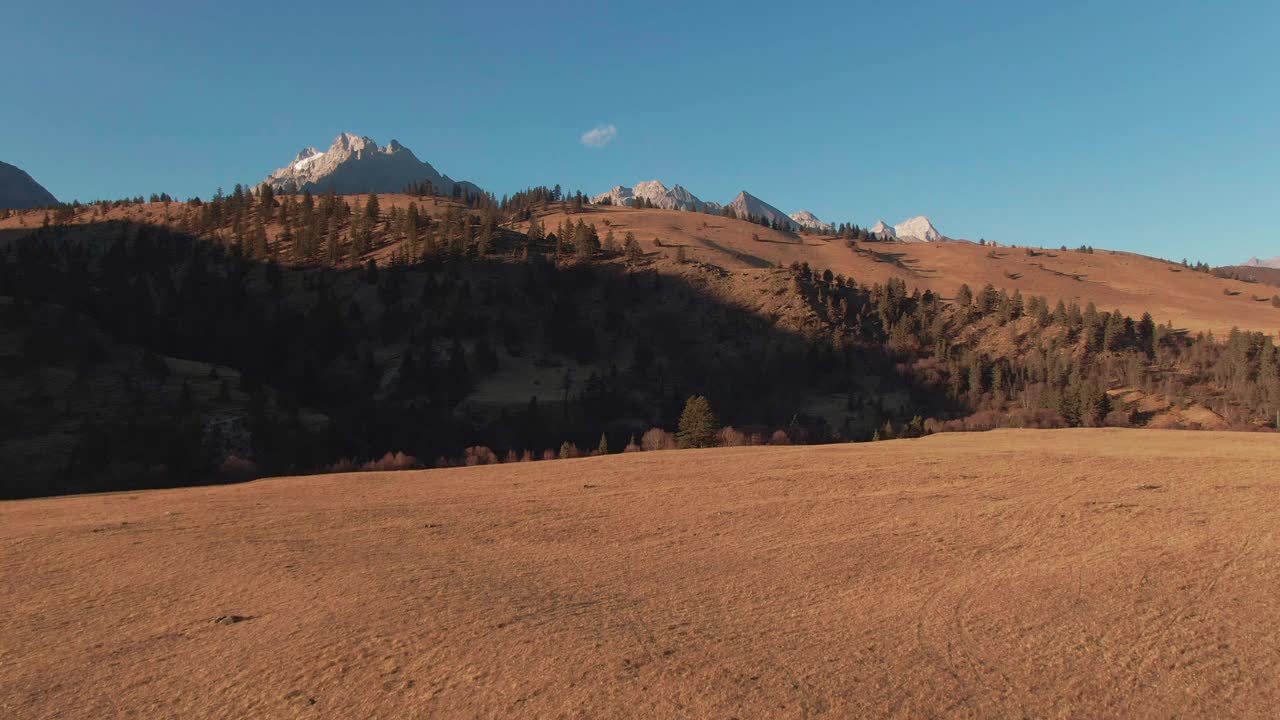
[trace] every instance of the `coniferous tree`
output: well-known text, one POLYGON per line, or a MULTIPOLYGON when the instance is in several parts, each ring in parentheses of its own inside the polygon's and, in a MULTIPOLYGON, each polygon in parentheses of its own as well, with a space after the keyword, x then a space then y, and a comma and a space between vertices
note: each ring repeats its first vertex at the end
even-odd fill
POLYGON ((696 395, 688 398, 683 411, 679 420, 677 438, 681 447, 709 447, 714 444, 716 434, 719 429, 716 418, 708 401, 704 396, 696 395))

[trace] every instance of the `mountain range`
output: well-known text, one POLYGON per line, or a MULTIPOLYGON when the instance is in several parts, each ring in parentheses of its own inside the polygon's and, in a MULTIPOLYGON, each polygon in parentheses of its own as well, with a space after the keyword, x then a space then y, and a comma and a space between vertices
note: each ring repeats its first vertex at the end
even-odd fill
MULTIPOLYGON (((593 196, 591 202, 630 207, 643 199, 657 208, 703 212, 719 212, 728 207, 737 217, 762 219, 790 230, 809 229, 821 232, 834 232, 836 225, 822 220, 811 211, 801 210, 788 215, 776 207, 744 190, 726 204, 701 200, 679 184, 669 188, 659 180, 637 182, 633 187, 618 185, 606 192, 593 196)), ((904 241, 931 242, 948 239, 935 228, 927 217, 919 216, 890 227, 882 221, 870 232, 882 239, 896 239, 904 241)))
POLYGON ((332 192, 340 194, 403 192, 409 185, 430 182, 439 194, 450 195, 458 188, 469 194, 481 193, 481 189, 472 183, 456 181, 440 173, 430 164, 418 159, 412 151, 392 139, 386 147, 381 147, 369 137, 344 132, 338 136, 327 150, 322 152, 313 147, 303 148, 292 162, 269 175, 264 181, 275 190, 287 192, 332 192))
POLYGON ((1280 256, 1279 256, 1268 259, 1260 259, 1256 257, 1251 258, 1243 265, 1247 267, 1256 267, 1276 269, 1280 269, 1280 256))
POLYGON ((630 206, 642 199, 659 208, 703 212, 718 212, 723 206, 718 203, 702 201, 685 188, 678 184, 668 189, 659 179, 637 183, 634 187, 616 186, 607 192, 594 196, 591 201, 598 204, 604 202, 620 206, 630 206))
POLYGON ((57 204, 57 199, 26 172, 18 167, 4 162, 0 162, 0 209, 23 209, 44 207, 57 204))
MULTIPOLYGON (((327 150, 321 151, 314 147, 303 148, 291 162, 271 173, 264 182, 275 190, 285 192, 335 192, 339 194, 379 193, 400 193, 412 185, 430 183, 438 194, 477 194, 484 192, 474 183, 454 180, 419 158, 408 148, 393 139, 384 147, 368 137, 344 131, 337 136, 327 150)), ((702 200, 680 184, 669 187, 657 179, 637 183, 632 187, 619 185, 590 199, 594 202, 628 207, 642 201, 661 209, 716 213, 729 209, 739 218, 749 218, 788 230, 807 229, 833 233, 835 225, 822 220, 811 211, 802 210, 789 214, 744 190, 726 204, 702 200)), ((0 161, 0 207, 19 209, 56 204, 57 199, 19 168, 0 161)), ((891 227, 882 220, 870 231, 876 237, 907 242, 933 242, 946 239, 925 216, 918 216, 891 227)), ((1280 267, 1280 258, 1263 261, 1255 258, 1247 264, 1266 267, 1280 267)))

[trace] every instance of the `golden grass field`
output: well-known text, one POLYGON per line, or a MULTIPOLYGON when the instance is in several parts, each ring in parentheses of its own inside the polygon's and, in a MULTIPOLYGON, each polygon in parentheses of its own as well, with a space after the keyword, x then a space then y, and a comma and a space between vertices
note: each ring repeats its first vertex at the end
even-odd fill
POLYGON ((1271 717, 1280 699, 1280 446, 1272 435, 1210 432, 1071 430, 954 434, 870 444, 658 452, 507 466, 271 479, 240 485, 0 503, 0 716, 9 718, 808 717, 1271 717))

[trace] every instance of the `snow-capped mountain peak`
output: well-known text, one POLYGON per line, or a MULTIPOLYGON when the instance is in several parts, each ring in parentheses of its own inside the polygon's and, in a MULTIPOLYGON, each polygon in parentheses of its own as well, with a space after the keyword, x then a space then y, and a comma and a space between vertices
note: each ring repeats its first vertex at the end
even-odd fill
POLYGON ((944 239, 940 232, 934 227, 926 216, 918 216, 898 224, 894 228, 896 239, 907 242, 935 242, 944 239))
POLYGON ((800 226, 805 228, 817 230, 824 232, 830 232, 835 228, 832 224, 823 222, 814 214, 806 209, 790 214, 790 219, 800 226))
POLYGON ((325 155, 312 146, 301 150, 293 164, 294 170, 300 170, 325 155))
POLYGON ((896 239, 897 236, 894 227, 887 225, 882 218, 869 231, 872 236, 882 239, 896 239))
POLYGON ((392 139, 384 149, 369 137, 344 132, 337 136, 325 152, 312 147, 303 148, 292 163, 273 172, 265 181, 275 189, 287 192, 332 190, 341 194, 401 192, 410 185, 429 181, 440 194, 450 194, 458 184, 468 193, 480 193, 479 188, 470 183, 457 183, 414 155, 412 151, 392 139))

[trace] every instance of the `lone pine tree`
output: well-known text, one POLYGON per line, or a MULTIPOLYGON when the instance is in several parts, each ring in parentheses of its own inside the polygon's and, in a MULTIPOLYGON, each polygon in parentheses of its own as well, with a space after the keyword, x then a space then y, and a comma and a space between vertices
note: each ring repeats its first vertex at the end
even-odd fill
POLYGON ((696 395, 688 398, 678 424, 677 439, 681 448, 700 447, 708 447, 714 444, 718 427, 716 418, 708 400, 704 396, 696 395))

